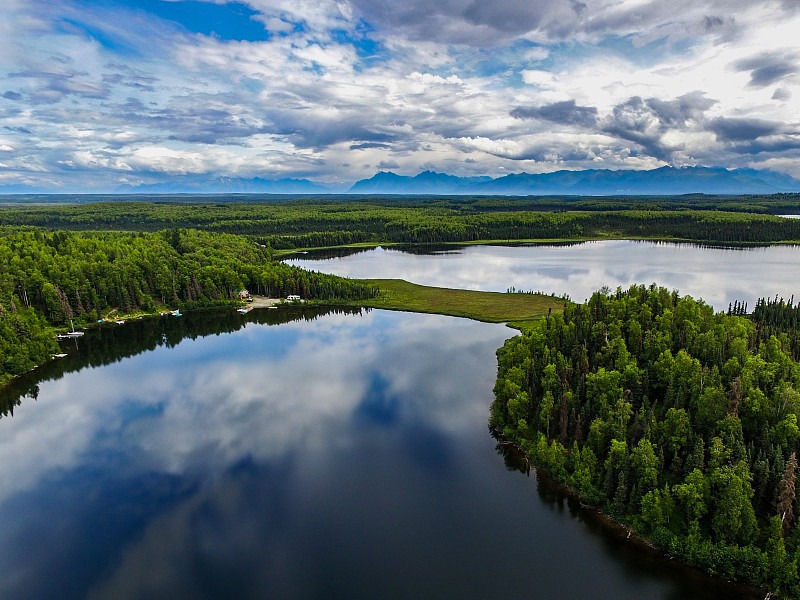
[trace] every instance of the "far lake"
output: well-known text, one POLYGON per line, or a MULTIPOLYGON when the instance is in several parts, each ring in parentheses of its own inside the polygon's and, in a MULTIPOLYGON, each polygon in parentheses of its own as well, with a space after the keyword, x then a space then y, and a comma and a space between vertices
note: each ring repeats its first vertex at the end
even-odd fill
POLYGON ((441 250, 425 254, 414 254, 388 248, 379 248, 335 258, 317 258, 311 253, 286 261, 309 269, 355 278, 399 278, 423 285, 504 292, 511 287, 525 291, 533 290, 558 295, 568 294, 573 301, 582 302, 602 286, 627 288, 632 284, 657 284, 703 300, 720 310, 727 310, 728 304, 736 300, 746 301, 751 309, 758 297, 782 296, 788 301, 793 294, 800 298, 800 246, 738 247, 727 248, 620 240, 581 243, 570 245, 504 246, 469 246, 441 250))
MULTIPOLYGON (((495 350, 515 332, 503 326, 440 316, 381 311, 292 309, 255 310, 243 316, 230 309, 142 320, 88 332, 84 338, 62 343, 67 356, 17 380, 0 397, 0 598, 6 600, 272 598, 284 599, 461 598, 734 600, 763 599, 763 593, 708 577, 643 548, 544 479, 515 470, 513 459, 501 457, 486 427, 496 369, 495 350)), ((627 285, 629 281, 656 282, 707 298, 723 289, 715 305, 769 286, 794 284, 798 250, 790 247, 744 251, 613 243, 539 248, 472 248, 430 256, 379 250, 328 261, 300 261, 305 265, 353 276, 398 277, 433 285, 502 290, 509 286, 569 293, 575 299, 590 294, 577 285, 627 285), (698 266, 704 262, 741 283, 712 275, 697 293, 678 282, 702 281, 698 266), (347 272, 348 265, 363 263, 374 271, 384 261, 391 265, 385 272, 347 272), (649 266, 644 258, 665 249, 673 254, 649 266), (610 263, 600 270, 602 252, 610 263)))

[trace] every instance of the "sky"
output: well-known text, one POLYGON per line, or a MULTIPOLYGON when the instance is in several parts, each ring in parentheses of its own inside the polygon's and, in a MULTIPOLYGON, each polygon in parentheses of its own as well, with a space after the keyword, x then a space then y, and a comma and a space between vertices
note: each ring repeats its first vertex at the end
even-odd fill
POLYGON ((461 176, 492 176, 586 168, 637 169, 693 165, 767 169, 800 176, 800 0, 435 0, 3 0, 0 10, 0 190, 25 185, 62 192, 96 191, 189 178, 305 178, 330 184, 365 179, 384 169, 410 176, 426 169, 461 176))

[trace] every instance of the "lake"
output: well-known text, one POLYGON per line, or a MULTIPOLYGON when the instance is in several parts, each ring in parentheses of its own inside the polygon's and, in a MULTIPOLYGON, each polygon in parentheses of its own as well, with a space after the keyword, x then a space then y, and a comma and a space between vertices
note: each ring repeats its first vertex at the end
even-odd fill
MULTIPOLYGON (((68 355, 14 382, 0 399, 0 599, 275 598, 470 598, 761 599, 760 592, 705 576, 642 548, 564 495, 558 486, 515 469, 513 457, 501 457, 486 427, 496 368, 495 351, 514 332, 506 327, 441 316, 382 311, 330 311, 296 308, 254 311, 243 316, 230 309, 135 321, 91 331, 62 345, 68 355)), ((425 263, 416 272, 471 273, 468 253, 408 257, 425 263)))
POLYGON ((751 309, 758 297, 773 297, 777 294, 788 300, 795 294, 800 277, 800 246, 791 245, 760 247, 722 247, 616 240, 565 245, 509 246, 466 246, 416 254, 388 248, 371 249, 344 256, 302 255, 286 261, 308 269, 355 278, 399 278, 423 285, 505 292, 511 287, 525 291, 542 291, 548 294, 567 295, 574 301, 582 302, 603 286, 626 289, 632 284, 657 284, 703 300, 720 310, 727 310, 728 304, 737 301, 746 301, 751 309))

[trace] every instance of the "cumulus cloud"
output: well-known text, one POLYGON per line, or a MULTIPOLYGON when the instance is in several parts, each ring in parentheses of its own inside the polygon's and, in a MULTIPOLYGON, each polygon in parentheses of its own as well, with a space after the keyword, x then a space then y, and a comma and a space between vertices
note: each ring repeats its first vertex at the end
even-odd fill
POLYGON ((603 122, 601 126, 603 131, 611 135, 636 143, 651 156, 667 161, 671 161, 673 153, 684 149, 684 145, 669 141, 667 135, 672 131, 690 129, 701 126, 705 117, 705 112, 717 102, 708 98, 701 92, 692 92, 669 101, 653 98, 643 99, 637 95, 615 106, 612 112, 603 122))

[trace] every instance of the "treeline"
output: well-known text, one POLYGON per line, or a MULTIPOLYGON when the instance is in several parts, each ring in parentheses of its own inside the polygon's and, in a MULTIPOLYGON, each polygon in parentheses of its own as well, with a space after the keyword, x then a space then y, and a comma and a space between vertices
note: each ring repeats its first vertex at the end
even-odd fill
POLYGON ((634 286, 626 291, 600 291, 584 305, 565 305, 563 314, 552 314, 535 329, 509 340, 498 352, 498 375, 489 428, 527 451, 535 463, 578 492, 587 503, 597 506, 639 531, 661 549, 711 573, 744 580, 800 599, 800 528, 796 524, 797 505, 795 495, 800 406, 800 364, 790 356, 790 338, 776 326, 768 337, 750 317, 714 313, 710 306, 655 286, 634 286))
POLYGON ((0 216, 8 224, 64 230, 123 230, 149 232, 166 229, 185 228, 250 236, 276 249, 289 249, 361 243, 422 243, 469 242, 483 240, 573 240, 615 237, 685 240, 712 243, 769 243, 800 240, 800 219, 788 219, 753 211, 769 208, 745 200, 709 202, 713 210, 700 210, 687 201, 648 200, 642 199, 623 201, 610 199, 550 202, 514 201, 504 199, 432 199, 428 201, 297 201, 260 203, 229 203, 207 204, 122 202, 59 206, 50 205, 20 208, 0 207, 0 216), (732 208, 751 209, 744 213, 732 208))
POLYGON ((254 194, 231 193, 227 194, 149 194, 135 195, 113 194, 93 194, 25 195, 0 196, 0 201, 10 208, 48 205, 52 208, 61 205, 85 205, 101 203, 133 203, 169 205, 263 205, 271 203, 320 206, 333 205, 362 205, 380 207, 441 208, 463 212, 542 211, 561 211, 570 210, 593 211, 642 210, 713 210, 775 214, 800 213, 800 193, 751 194, 737 195, 687 194, 674 196, 654 195, 567 196, 549 195, 502 196, 436 195, 392 195, 376 196, 356 194, 310 195, 300 198, 296 195, 254 194))
POLYGON ((756 325, 758 339, 763 339, 773 335, 784 335, 788 343, 788 350, 794 361, 800 360, 800 302, 794 304, 794 296, 787 301, 777 296, 773 299, 759 299, 754 308, 751 317, 756 325))
POLYGON ((237 292, 244 289, 276 297, 295 294, 305 299, 358 299, 375 296, 375 289, 343 278, 307 271, 272 260, 271 251, 244 237, 191 230, 174 229, 156 233, 90 233, 30 231, 5 232, 0 238, 0 344, 3 360, 0 370, 0 382, 45 360, 56 350, 51 326, 80 325, 94 321, 115 310, 125 313, 137 311, 152 312, 161 307, 186 308, 229 304, 238 299, 237 292))

